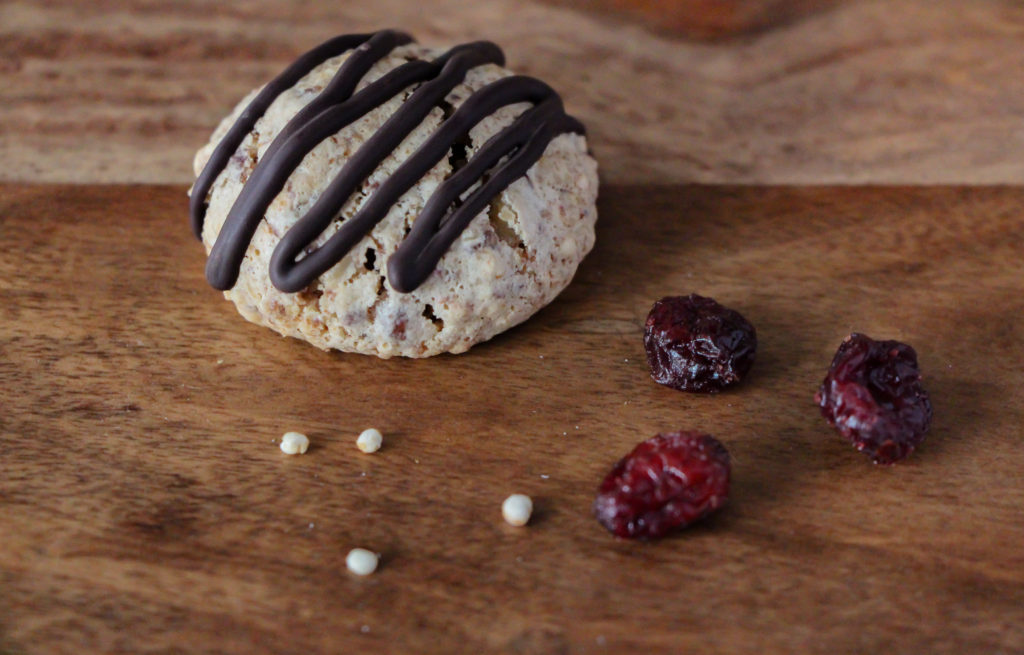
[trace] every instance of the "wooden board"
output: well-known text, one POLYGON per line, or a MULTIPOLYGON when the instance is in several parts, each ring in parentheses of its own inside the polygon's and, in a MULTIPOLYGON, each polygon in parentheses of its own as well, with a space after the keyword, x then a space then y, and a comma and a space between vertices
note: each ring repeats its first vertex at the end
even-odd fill
MULTIPOLYGON (((1024 4, 1014 0, 888 0, 845 3, 753 36, 710 45, 654 32, 614 16, 527 0, 432 0, 427 13, 420 2, 397 0, 296 5, 288 0, 261 0, 242 4, 201 0, 50 0, 43 2, 0 3, 0 181, 41 182, 191 184, 191 159, 221 118, 251 89, 264 83, 300 53, 335 34, 395 26, 409 30, 423 43, 438 46, 486 37, 503 46, 511 69, 543 78, 562 94, 571 113, 585 121, 604 179, 617 184, 1019 184, 1024 178, 1024 93, 1019 78, 1024 66, 1024 4)), ((716 5, 753 7, 756 0, 714 0, 716 5)))
POLYGON ((787 188, 606 185, 601 191, 598 245, 566 293, 524 325, 463 355, 413 361, 324 353, 245 322, 202 279, 204 255, 187 230, 183 186, 4 186, 0 193, 0 653, 577 653, 668 652, 765 653, 1024 653, 1024 466, 1021 362, 1024 357, 1024 190, 1017 188, 787 188), (717 519, 656 544, 613 539, 590 515, 594 488, 611 465, 640 439, 681 426, 706 429, 726 442, 735 460, 732 503, 717 519), (842 441, 818 414, 811 398, 838 343, 852 329, 916 346, 935 407, 934 429, 909 462, 878 468, 842 441), (643 359, 640 327, 651 302, 664 294, 706 293, 742 311, 758 328, 760 347, 752 377, 738 390, 708 398, 678 393, 650 382, 643 359), (499 503, 511 492, 531 493, 538 507, 532 526, 519 530, 502 524, 499 503), (355 545, 383 552, 382 568, 360 580, 345 572, 344 556, 355 545), (285 430, 307 431, 314 445, 303 457, 285 457, 274 442, 285 430), (385 432, 385 448, 370 457, 355 450, 354 437, 369 425, 385 432))

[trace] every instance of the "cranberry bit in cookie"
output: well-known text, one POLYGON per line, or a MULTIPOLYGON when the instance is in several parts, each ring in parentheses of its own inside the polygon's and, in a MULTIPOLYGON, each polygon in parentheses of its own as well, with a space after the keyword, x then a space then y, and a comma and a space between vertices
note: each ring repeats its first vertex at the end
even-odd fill
POLYGON ((632 452, 618 462, 600 486, 594 505, 597 520, 616 536, 645 539, 658 538, 707 516, 724 505, 728 496, 730 473, 730 457, 725 447, 714 437, 694 430, 659 434, 639 444, 632 452))
POLYGON ((692 294, 688 296, 666 297, 655 303, 646 320, 644 342, 652 378, 658 383, 680 390, 694 392, 717 392, 740 381, 750 371, 757 347, 756 330, 743 316, 711 299, 692 294))
POLYGON ((906 457, 922 442, 932 416, 930 401, 920 382, 921 377, 916 354, 912 347, 897 341, 875 341, 865 335, 854 333, 847 337, 838 349, 823 383, 815 397, 824 417, 860 450, 866 453, 878 464, 891 464, 906 457))

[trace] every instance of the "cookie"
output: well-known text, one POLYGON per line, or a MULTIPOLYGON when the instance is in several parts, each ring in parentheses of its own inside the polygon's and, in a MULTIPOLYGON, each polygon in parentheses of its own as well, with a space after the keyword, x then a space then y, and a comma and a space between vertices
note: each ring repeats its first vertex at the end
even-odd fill
POLYGON ((196 181, 190 193, 193 230, 208 250, 207 279, 230 299, 246 319, 322 348, 375 355, 419 357, 462 352, 527 319, 568 285, 582 259, 593 248, 598 179, 581 124, 566 113, 557 94, 543 82, 506 71, 502 51, 490 42, 475 42, 441 50, 423 47, 401 32, 383 31, 372 34, 335 37, 302 56, 274 80, 245 98, 219 126, 195 158, 196 181))

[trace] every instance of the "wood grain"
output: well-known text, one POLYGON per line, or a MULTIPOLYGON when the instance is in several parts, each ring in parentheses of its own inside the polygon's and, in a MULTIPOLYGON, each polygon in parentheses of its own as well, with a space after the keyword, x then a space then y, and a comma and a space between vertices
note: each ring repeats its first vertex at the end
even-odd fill
POLYGON ((6 185, 0 193, 0 537, 0 653, 557 653, 682 652, 752 653, 1024 653, 1024 452, 1021 448, 1024 285, 1024 190, 1017 188, 784 188, 608 185, 602 191, 597 247, 562 297, 520 328, 462 355, 413 362, 328 354, 247 323, 202 280, 203 254, 186 227, 184 187, 6 185), (680 536, 650 544, 616 541, 591 518, 590 505, 598 478, 634 443, 663 429, 708 429, 726 442, 735 460, 732 502, 717 518, 680 536), (811 397, 838 342, 851 330, 904 340, 917 347, 935 407, 934 427, 920 450, 902 466, 878 468, 842 441, 818 416, 811 397), (656 297, 695 290, 738 308, 757 326, 761 344, 753 375, 736 393, 701 398, 660 387, 648 380, 640 338, 642 319, 656 297), (533 525, 519 530, 501 523, 499 504, 511 491, 532 494, 538 509, 533 525), (344 554, 356 545, 383 552, 383 566, 368 580, 346 574, 344 554), (308 432, 314 444, 307 455, 288 459, 272 441, 293 428, 308 432), (357 452, 353 439, 368 425, 386 433, 385 448, 370 457, 357 452))
POLYGON ((333 34, 401 25, 431 45, 488 37, 503 45, 512 68, 545 79, 563 94, 571 111, 585 121, 605 179, 613 183, 900 184, 1017 184, 1024 178, 1024 97, 1018 77, 1024 66, 1024 4, 1010 0, 869 0, 847 3, 756 36, 718 44, 697 43, 647 31, 636 23, 530 0, 434 0, 428 12, 409 0, 296 4, 285 0, 221 3, 199 0, 50 0, 43 2, 8 0, 0 5, 0 179, 10 181, 191 183, 190 160, 220 119, 250 89, 265 82, 299 53, 333 34))

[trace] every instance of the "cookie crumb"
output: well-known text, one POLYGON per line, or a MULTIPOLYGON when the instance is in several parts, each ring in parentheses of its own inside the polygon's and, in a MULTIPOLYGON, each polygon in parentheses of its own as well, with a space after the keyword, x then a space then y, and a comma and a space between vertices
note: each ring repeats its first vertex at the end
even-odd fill
POLYGON ((346 565, 349 571, 360 576, 366 576, 371 574, 377 569, 379 561, 379 555, 366 549, 360 548, 354 548, 348 554, 346 558, 346 565))
POLYGON ((502 505, 502 514, 505 521, 509 524, 517 527, 526 525, 529 521, 532 513, 533 507, 532 501, 530 497, 522 494, 514 494, 506 498, 502 505))
POLYGON ((363 431, 356 440, 356 444, 360 451, 367 453, 371 453, 375 452, 381 448, 383 440, 382 434, 378 429, 370 428, 363 431))
POLYGON ((310 442, 307 436, 298 432, 287 432, 282 437, 280 445, 281 451, 289 455, 303 454, 307 452, 310 442))

